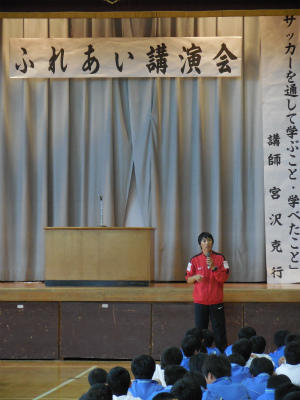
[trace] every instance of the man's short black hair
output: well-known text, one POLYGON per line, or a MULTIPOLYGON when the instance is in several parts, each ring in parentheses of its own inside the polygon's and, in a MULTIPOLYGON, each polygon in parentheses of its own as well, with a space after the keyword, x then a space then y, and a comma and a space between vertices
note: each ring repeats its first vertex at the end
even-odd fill
POLYGON ((144 354, 137 357, 132 360, 131 365, 131 369, 135 379, 151 379, 155 371, 155 362, 153 358, 149 355, 144 354))
POLYGON ((285 338, 291 333, 287 330, 279 330, 274 333, 274 342, 277 348, 279 348, 285 345, 285 338))
POLYGON ((249 340, 252 346, 252 351, 253 353, 262 354, 264 353, 266 345, 266 341, 264 337, 262 336, 252 336, 249 340))
POLYGON ((161 368, 164 369, 169 365, 180 365, 181 362, 183 357, 182 353, 180 349, 176 347, 168 347, 164 349, 161 354, 161 368))
POLYGON ((265 357, 255 357, 252 361, 249 368, 251 375, 255 377, 258 375, 262 373, 266 373, 270 375, 274 374, 274 367, 272 361, 265 357))
POLYGON ((212 234, 208 232, 202 232, 198 237, 198 242, 200 246, 202 239, 207 239, 207 238, 212 240, 212 243, 214 243, 214 240, 212 234))
POLYGON ((294 341, 292 342, 296 341, 300 341, 300 335, 297 333, 292 333, 288 334, 285 338, 285 345, 286 345, 291 342, 294 341))
POLYGON ((196 337, 191 335, 187 335, 182 339, 181 346, 183 352, 186 357, 191 357, 195 352, 199 350, 199 342, 196 337))
POLYGON ((256 331, 253 327, 247 326, 245 326, 240 329, 238 333, 238 338, 240 339, 244 338, 249 339, 251 339, 249 338, 256 335, 256 331))
POLYGON ((287 397, 285 396, 288 394, 295 391, 299 391, 300 390, 299 386, 297 386, 291 383, 287 383, 282 385, 276 389, 275 390, 275 400, 282 400, 287 397))
POLYGON ((287 363, 293 365, 300 364, 300 342, 293 341, 289 343, 288 343, 285 348, 284 353, 285 358, 287 363))
POLYGON ((202 391, 200 387, 200 385, 198 385, 190 379, 183 378, 179 380, 173 385, 173 386, 170 393, 178 400, 201 400, 202 398, 202 391))
POLYGON ((175 400, 174 396, 171 393, 167 392, 159 392, 159 393, 155 395, 152 399, 153 400, 175 400))
POLYGON ((113 394, 117 396, 126 395, 130 386, 131 380, 129 372, 124 368, 122 367, 116 366, 110 370, 107 376, 107 382, 111 389, 113 394))
POLYGON ((212 355, 208 355, 208 356, 204 362, 202 369, 203 374, 206 378, 210 372, 216 379, 223 377, 230 377, 231 375, 231 365, 227 357, 223 355, 219 355, 221 356, 210 354, 212 355))
POLYGON ((214 335, 212 331, 208 329, 203 329, 202 331, 203 339, 203 343, 205 347, 211 347, 214 342, 214 335))
POLYGON ((191 328, 186 331, 184 336, 186 336, 191 335, 196 337, 199 341, 201 343, 203 338, 202 334, 202 330, 196 327, 192 327, 194 328, 191 328))
POLYGON ((232 354, 237 353, 242 355, 246 361, 247 362, 250 357, 252 351, 252 347, 251 344, 248 339, 244 338, 242 338, 235 342, 232 347, 232 354))
POLYGON ((104 369, 100 368, 95 368, 89 373, 88 377, 88 381, 91 386, 97 383, 106 383, 107 376, 107 372, 104 369))
POLYGON ((207 383, 205 378, 201 372, 197 371, 188 371, 184 377, 186 379, 190 379, 195 382, 195 383, 201 387, 206 389, 207 387, 207 383))
POLYGON ((283 397, 283 400, 300 400, 300 389, 298 386, 298 388, 291 392, 290 392, 283 397))
POLYGON ((267 383, 267 388, 271 388, 275 389, 285 384, 291 383, 290 378, 283 374, 279 375, 271 375, 268 380, 267 383))
POLYGON ((245 366, 246 362, 244 357, 241 354, 237 353, 232 353, 232 354, 228 356, 228 359, 231 364, 233 364, 231 363, 237 364, 241 366, 245 366))
POLYGON ((165 368, 164 373, 165 383, 166 381, 167 386, 176 384, 175 383, 175 382, 182 378, 186 373, 187 372, 185 368, 179 365, 170 365, 165 368))
POLYGON ((112 393, 111 388, 107 385, 103 383, 99 383, 92 386, 91 387, 87 393, 86 399, 89 400, 112 400, 112 393))
POLYGON ((195 372, 200 371, 198 372, 202 372, 202 367, 205 360, 208 356, 208 355, 209 354, 200 352, 192 356, 191 357, 189 361, 189 367, 190 371, 195 372))

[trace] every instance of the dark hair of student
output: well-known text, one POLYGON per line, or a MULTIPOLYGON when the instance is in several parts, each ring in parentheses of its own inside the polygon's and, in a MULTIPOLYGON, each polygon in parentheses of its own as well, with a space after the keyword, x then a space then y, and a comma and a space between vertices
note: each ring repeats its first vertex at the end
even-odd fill
POLYGON ((202 368, 202 372, 205 377, 207 377, 210 372, 216 379, 227 376, 230 377, 231 375, 231 365, 227 357, 222 355, 220 356, 215 355, 211 354, 205 360, 202 368))
POLYGON ((198 242, 200 246, 202 240, 205 239, 211 239, 213 244, 214 242, 214 240, 212 234, 208 232, 202 232, 198 237, 198 242))
POLYGON ((181 362, 183 357, 182 353, 180 349, 176 347, 166 347, 161 354, 161 368, 164 369, 169 365, 180 365, 181 362))
POLYGON ((186 336, 182 339, 181 346, 183 352, 186 357, 191 357, 199 348, 199 343, 197 339, 193 336, 189 335, 187 336, 186 336))
MULTIPOLYGON (((286 399, 286 395, 293 392, 298 391, 300 390, 299 386, 297 386, 291 383, 287 383, 280 386, 276 389, 275 390, 275 400, 281 400, 286 399)), ((300 397, 299 398, 300 400, 300 397)))
POLYGON ((246 362, 244 357, 240 354, 238 353, 234 353, 228 356, 228 360, 229 360, 231 364, 237 364, 241 366, 245 366, 246 362))
POLYGON ((89 400, 112 400, 112 393, 111 388, 107 385, 103 383, 99 383, 92 386, 91 387, 87 393, 86 399, 89 400))
POLYGON ((252 361, 249 368, 251 375, 255 377, 260 374, 262 373, 266 373, 270 375, 274 374, 274 367, 272 361, 265 357, 257 357, 252 360, 252 361))
POLYGON ((189 367, 190 371, 195 372, 196 371, 202 372, 202 367, 205 360, 208 356, 208 355, 209 354, 200 352, 192 356, 191 357, 189 360, 189 367))
POLYGON ((153 400, 175 400, 174 396, 171 393, 167 392, 159 392, 159 393, 155 395, 152 399, 153 400))
POLYGON ((208 329, 203 329, 202 331, 203 339, 203 343, 205 347, 211 347, 214 342, 214 336, 213 332, 208 329))
POLYGON ((294 341, 300 341, 300 335, 297 333, 292 333, 288 334, 285 338, 285 345, 286 345, 291 342, 294 341))
POLYGON ((89 373, 88 377, 88 381, 91 386, 97 383, 106 383, 107 376, 107 372, 104 369, 100 368, 95 368, 89 373))
POLYGON ((249 326, 244 326, 246 327, 243 327, 239 330, 238 335, 239 339, 245 338, 247 339, 251 339, 249 338, 256 335, 256 330, 253 328, 249 326))
POLYGON ((200 386, 201 387, 206 389, 207 387, 207 383, 205 378, 201 372, 197 371, 189 371, 185 374, 184 378, 186 379, 190 379, 200 386))
POLYGON ((126 395, 131 382, 130 374, 129 373, 126 369, 122 367, 116 366, 110 370, 107 376, 107 382, 111 389, 113 394, 117 396, 126 395))
POLYGON ((262 336, 252 336, 249 340, 252 346, 252 353, 263 354, 265 350, 266 345, 266 341, 264 337, 262 336))
POLYGON ((289 393, 283 397, 283 400, 300 400, 300 388, 296 389, 298 390, 289 393))
POLYGON ((190 380, 190 379, 183 378, 179 380, 173 385, 173 386, 170 393, 178 400, 201 400, 202 398, 202 391, 199 385, 190 380))
POLYGON ((274 343, 277 349, 285 345, 285 338, 291 333, 287 330, 279 330, 274 333, 274 343))
POLYGON ((247 362, 250 357, 252 351, 252 347, 250 341, 247 339, 246 338, 242 338, 235 342, 232 347, 232 352, 233 354, 237 353, 242 355, 246 361, 247 362))
POLYGON ((165 368, 164 373, 165 383, 166 381, 167 386, 176 384, 175 383, 175 382, 182 378, 183 378, 186 373, 187 372, 185 368, 179 365, 170 365, 165 368))
POLYGON ((131 363, 131 370, 136 380, 137 379, 151 379, 155 371, 155 362, 153 358, 149 355, 144 354, 134 358, 131 363))
POLYGON ((295 365, 300 363, 300 342, 293 341, 289 343, 288 343, 285 348, 284 353, 285 358, 287 363, 290 364, 295 365))
POLYGON ((200 342, 202 342, 203 337, 202 336, 202 330, 196 327, 192 327, 194 328, 191 328, 186 331, 184 336, 191 335, 196 337, 199 341, 200 342))
POLYGON ((267 388, 271 388, 275 389, 281 386, 282 385, 291 383, 290 379, 285 375, 283 374, 279 375, 271 375, 268 380, 267 383, 267 388))

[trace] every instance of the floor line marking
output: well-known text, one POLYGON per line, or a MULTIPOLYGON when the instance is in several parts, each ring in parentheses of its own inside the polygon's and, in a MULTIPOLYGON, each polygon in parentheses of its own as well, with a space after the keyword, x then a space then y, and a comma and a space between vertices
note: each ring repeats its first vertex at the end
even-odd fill
POLYGON ((65 386, 80 378, 84 375, 91 371, 93 369, 97 367, 95 366, 94 366, 82 372, 73 378, 66 380, 68 381, 63 382, 59 385, 48 391, 32 399, 33 400, 38 400, 42 398, 65 386))

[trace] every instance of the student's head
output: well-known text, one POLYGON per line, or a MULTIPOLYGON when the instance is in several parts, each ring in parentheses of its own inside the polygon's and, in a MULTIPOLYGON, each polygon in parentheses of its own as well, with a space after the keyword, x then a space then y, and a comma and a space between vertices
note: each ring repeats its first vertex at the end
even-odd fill
MULTIPOLYGON (((290 393, 292 393, 296 391, 300 394, 299 390, 300 390, 299 386, 297 386, 291 383, 287 383, 280 386, 276 389, 275 390, 275 400, 281 400, 285 399, 286 400, 286 396, 290 393)), ((298 398, 298 400, 300 399, 300 395, 298 398)))
POLYGON ((212 234, 208 232, 203 232, 199 235, 198 240, 198 242, 201 248, 202 252, 206 255, 209 253, 211 253, 214 241, 212 234))
POLYGON ((140 355, 132 360, 131 365, 131 370, 136 380, 137 379, 151 379, 154 373, 155 369, 155 362, 153 358, 149 355, 140 355))
POLYGON ((199 341, 200 342, 202 342, 203 337, 202 336, 202 330, 196 327, 192 328, 191 328, 186 331, 184 336, 186 336, 191 335, 196 337, 199 341))
POLYGON ((182 353, 179 348, 175 347, 166 347, 161 354, 161 368, 164 369, 169 365, 180 365, 181 362, 183 357, 182 354, 182 353))
POLYGON ((207 387, 206 379, 205 378, 201 372, 197 371, 189 371, 185 374, 184 378, 186 379, 190 379, 195 382, 195 383, 201 387, 206 389, 207 387))
POLYGON ((288 334, 285 338, 285 345, 286 345, 291 342, 294 341, 300 341, 300 335, 297 333, 292 333, 288 334))
POLYGON ((205 376, 207 383, 211 383, 215 380, 222 377, 230 377, 231 375, 231 365, 229 361, 226 356, 208 355, 208 356, 204 362, 202 370, 204 376, 205 376))
POLYGON ((214 341, 214 336, 213 332, 207 329, 203 329, 202 331, 203 339, 203 343, 205 347, 211 347, 213 345, 214 341))
POLYGON ((300 364, 300 342, 293 341, 289 343, 288 343, 285 348, 284 353, 285 358, 287 363, 293 365, 300 364))
POLYGON ((186 373, 187 372, 185 368, 179 365, 170 365, 165 368, 164 373, 165 383, 166 381, 167 386, 176 384, 175 383, 175 382, 182 378, 186 373))
POLYGON ((89 400, 112 400, 112 393, 111 388, 107 385, 103 383, 99 383, 92 386, 91 387, 87 393, 86 399, 89 400))
POLYGON ((91 386, 97 383, 106 383, 107 376, 107 372, 104 369, 100 368, 95 368, 89 373, 88 377, 88 381, 91 386))
POLYGON ((274 343, 277 348, 279 348, 285 345, 285 339, 290 332, 287 330, 279 330, 274 333, 274 343))
POLYGON ((191 357, 199 348, 199 343, 197 339, 194 336, 188 335, 182 339, 181 346, 183 352, 186 357, 191 357))
POLYGON ((235 353, 234 353, 229 356, 228 357, 229 362, 232 364, 237 364, 241 366, 245 366, 246 362, 244 358, 241 354, 235 353))
POLYGON ((232 348, 232 352, 233 354, 237 353, 242 355, 246 361, 247 362, 250 357, 252 351, 252 347, 251 344, 248 339, 244 338, 242 339, 240 339, 233 344, 232 348))
POLYGON ((266 341, 264 337, 262 336, 252 336, 249 340, 252 346, 252 353, 263 354, 265 350, 266 345, 266 341))
POLYGON ((262 373, 266 373, 270 375, 274 374, 274 367, 272 361, 265 357, 255 357, 252 361, 249 368, 251 375, 255 377, 258 375, 262 373))
POLYGON ((109 371, 107 378, 107 382, 111 389, 113 394, 117 396, 126 395, 128 391, 131 381, 130 375, 128 371, 126 369, 122 367, 116 366, 109 371))
POLYGON ((202 391, 199 385, 194 382, 190 379, 182 378, 174 384, 172 388, 170 393, 178 400, 201 400, 202 398, 202 391))
POLYGON ((159 393, 155 395, 152 399, 153 400, 175 400, 174 396, 171 393, 167 392, 159 392, 159 393))
POLYGON ((300 400, 300 389, 298 386, 298 389, 289 393, 283 397, 283 400, 300 400))
POLYGON ((276 389, 282 385, 288 384, 291 383, 290 379, 285 375, 281 374, 283 375, 271 375, 268 380, 267 383, 267 388, 269 388, 276 389))
POLYGON ((245 339, 250 339, 250 337, 257 335, 255 329, 249 326, 245 326, 240 329, 238 333, 238 338, 240 339, 247 338, 245 339))
POLYGON ((202 372, 202 368, 204 361, 208 355, 209 354, 200 352, 192 356, 189 360, 189 367, 190 371, 195 372, 200 371, 198 372, 202 372))

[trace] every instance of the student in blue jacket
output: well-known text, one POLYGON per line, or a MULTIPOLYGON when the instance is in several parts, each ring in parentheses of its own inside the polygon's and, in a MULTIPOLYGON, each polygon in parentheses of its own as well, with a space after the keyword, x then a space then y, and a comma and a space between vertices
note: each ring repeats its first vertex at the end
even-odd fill
POLYGON ((274 372, 274 367, 272 361, 264 357, 257 357, 252 360, 250 367, 250 372, 253 378, 247 378, 242 382, 244 386, 246 386, 252 400, 256 400, 258 397, 264 393, 267 386, 268 379, 274 372))

